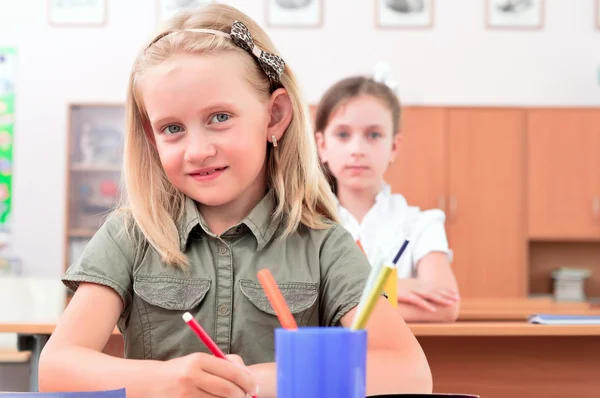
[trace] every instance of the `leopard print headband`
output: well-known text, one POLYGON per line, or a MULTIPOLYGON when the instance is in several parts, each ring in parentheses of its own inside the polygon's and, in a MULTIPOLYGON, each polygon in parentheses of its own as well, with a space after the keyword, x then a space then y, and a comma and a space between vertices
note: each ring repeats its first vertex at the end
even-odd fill
MULTIPOLYGON (((208 29, 187 29, 181 30, 187 32, 206 33, 220 36, 228 38, 232 40, 234 44, 250 53, 254 56, 265 73, 272 83, 279 83, 285 68, 285 63, 282 58, 274 54, 264 51, 256 46, 250 33, 246 26, 241 22, 237 20, 233 22, 230 33, 223 32, 218 30, 208 29)), ((148 47, 155 43, 164 37, 174 32, 167 32, 157 37, 148 47)))

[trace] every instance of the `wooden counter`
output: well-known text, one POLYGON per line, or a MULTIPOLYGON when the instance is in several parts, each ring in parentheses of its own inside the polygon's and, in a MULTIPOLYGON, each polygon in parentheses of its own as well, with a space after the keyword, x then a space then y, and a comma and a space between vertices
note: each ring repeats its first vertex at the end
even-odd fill
MULTIPOLYGON (((600 368, 600 326, 577 325, 573 326, 558 326, 534 325, 523 322, 458 322, 453 324, 413 324, 409 325, 424 350, 430 365, 434 380, 434 391, 438 393, 463 393, 476 394, 486 398, 526 397, 531 398, 572 398, 595 397, 600 391, 600 378, 597 373, 600 368)), ((0 324, 0 332, 28 334, 52 334, 55 324, 0 324)), ((122 338, 115 328, 105 352, 116 356, 123 352, 122 338)))
POLYGON ((18 351, 15 349, 9 350, 11 349, 0 349, 0 364, 5 363, 10 364, 19 363, 23 363, 28 362, 31 356, 31 353, 27 351, 18 351))
MULTIPOLYGON (((480 321, 493 322, 499 322, 511 321, 523 323, 530 315, 539 313, 550 314, 577 315, 600 315, 600 306, 593 306, 588 303, 558 303, 549 298, 536 298, 532 299, 462 299, 459 314, 459 322, 476 322, 480 321)), ((54 329, 54 324, 0 324, 0 332, 11 332, 15 330, 22 332, 26 330, 32 333, 51 333, 54 329)), ((414 333, 431 333, 430 325, 415 324, 413 329, 414 333)), ((447 329, 447 325, 439 325, 435 327, 440 329, 440 333, 455 333, 456 328, 447 329)), ((507 329, 503 333, 521 333, 510 330, 515 326, 508 326, 502 327, 497 324, 495 330, 507 329)), ((486 332, 481 329, 475 329, 477 333, 495 333, 494 329, 486 332)), ((467 328, 478 328, 474 324, 467 328)), ((462 333, 468 333, 465 329, 460 329, 462 333)), ((522 333, 529 333, 528 330, 522 333)))
MULTIPOLYGON (((30 334, 34 335, 39 334, 51 335, 56 327, 56 324, 46 323, 0 323, 0 333, 11 333, 26 334, 30 334)), ((113 331, 113 335, 119 335, 120 333, 116 327, 113 331)))
POLYGON ((458 321, 523 321, 533 314, 541 314, 584 315, 600 315, 600 307, 583 302, 555 302, 551 297, 542 297, 540 298, 510 299, 463 299, 460 304, 459 316, 458 321))
MULTIPOLYGON (((539 325, 529 324, 525 322, 458 322, 456 323, 441 324, 435 323, 414 323, 408 325, 416 336, 435 336, 439 337, 452 336, 462 337, 469 336, 478 336, 482 337, 499 336, 594 336, 600 337, 600 326, 590 325, 539 325)), ((41 334, 51 335, 55 328, 56 324, 29 324, 25 323, 15 324, 0 324, 0 333, 41 334)), ((120 332, 115 328, 112 335, 120 335, 120 332)))
POLYGON ((596 336, 600 338, 600 325, 541 325, 531 324, 524 322, 459 322, 447 324, 408 324, 416 337, 423 336, 435 336, 439 337, 450 336, 458 336, 463 337, 468 336, 491 337, 507 337, 511 336, 515 337, 532 336, 596 336))
POLYGON ((434 379, 434 391, 476 394, 486 398, 526 397, 531 398, 572 398, 597 397, 600 392, 600 326, 584 325, 535 325, 522 322, 459 322, 452 324, 410 324, 428 359, 434 379))

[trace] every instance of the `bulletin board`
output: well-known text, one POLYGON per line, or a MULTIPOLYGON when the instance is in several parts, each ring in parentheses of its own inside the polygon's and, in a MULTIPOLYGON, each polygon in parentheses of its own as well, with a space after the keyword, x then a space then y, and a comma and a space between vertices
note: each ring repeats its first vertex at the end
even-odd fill
POLYGON ((0 47, 0 230, 5 230, 10 229, 10 222, 12 195, 13 155, 13 146, 15 111, 16 51, 14 48, 6 48, 0 47))

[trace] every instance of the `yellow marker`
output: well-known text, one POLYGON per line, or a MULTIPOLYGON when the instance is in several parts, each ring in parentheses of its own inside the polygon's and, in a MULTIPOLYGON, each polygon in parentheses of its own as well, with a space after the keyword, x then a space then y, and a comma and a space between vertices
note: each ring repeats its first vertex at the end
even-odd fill
POLYGON ((369 293, 364 305, 356 315, 351 328, 353 330, 364 329, 371 314, 383 290, 383 287, 390 275, 393 268, 385 264, 381 269, 373 288, 369 293))
POLYGON ((383 289, 388 297, 388 301, 392 304, 393 308, 397 308, 398 304, 397 285, 397 269, 398 268, 394 267, 391 272, 385 284, 383 289))

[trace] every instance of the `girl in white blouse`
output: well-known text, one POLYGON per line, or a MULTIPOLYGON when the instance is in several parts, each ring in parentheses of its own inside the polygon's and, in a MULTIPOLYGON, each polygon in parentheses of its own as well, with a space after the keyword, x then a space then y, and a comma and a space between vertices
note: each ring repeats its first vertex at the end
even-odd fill
POLYGON ((405 241, 410 241, 397 263, 398 273, 398 311, 406 321, 453 321, 457 319, 459 304, 458 288, 451 266, 452 252, 449 248, 444 226, 445 214, 440 210, 421 211, 418 207, 409 206, 402 194, 392 194, 390 187, 383 178, 388 167, 396 157, 401 138, 399 133, 400 103, 393 91, 385 84, 366 77, 351 77, 336 83, 322 97, 316 113, 316 136, 320 156, 329 173, 333 189, 337 197, 340 221, 361 244, 372 265, 380 255, 387 264, 392 262, 405 241))

